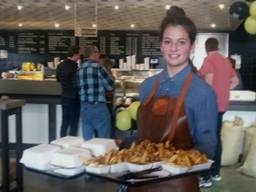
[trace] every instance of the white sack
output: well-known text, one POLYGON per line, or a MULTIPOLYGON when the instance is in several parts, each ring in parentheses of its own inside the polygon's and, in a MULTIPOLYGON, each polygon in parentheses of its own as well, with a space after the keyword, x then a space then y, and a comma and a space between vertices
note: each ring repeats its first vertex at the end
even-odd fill
POLYGON ((256 135, 254 135, 252 140, 251 143, 250 149, 247 156, 245 161, 243 165, 240 169, 241 172, 246 175, 256 177, 256 135))
POLYGON ((231 122, 232 121, 227 121, 223 122, 222 130, 221 130, 222 150, 222 158, 221 165, 224 166, 228 166, 236 164, 238 162, 241 150, 242 144, 243 146, 244 131, 243 124, 241 118, 236 117, 235 121, 231 122))

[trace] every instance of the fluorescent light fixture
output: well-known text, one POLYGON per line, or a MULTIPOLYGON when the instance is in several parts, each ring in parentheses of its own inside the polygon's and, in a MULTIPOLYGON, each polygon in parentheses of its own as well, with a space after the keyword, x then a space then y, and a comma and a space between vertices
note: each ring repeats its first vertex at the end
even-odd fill
POLYGON ((225 8, 225 4, 218 4, 219 9, 223 10, 225 8))
POLYGON ((216 26, 216 24, 212 23, 211 26, 211 28, 215 28, 216 26))
POLYGON ((71 6, 69 5, 65 5, 65 10, 68 10, 66 11, 70 10, 71 6))
POLYGON ((17 10, 19 10, 19 11, 23 9, 23 6, 21 5, 17 5, 17 10))
POLYGON ((131 24, 130 26, 131 28, 135 28, 135 24, 131 24))
POLYGON ((58 23, 56 23, 54 24, 55 28, 59 28, 60 26, 60 24, 58 23))
POLYGON ((165 5, 165 9, 168 10, 171 8, 171 5, 165 5))

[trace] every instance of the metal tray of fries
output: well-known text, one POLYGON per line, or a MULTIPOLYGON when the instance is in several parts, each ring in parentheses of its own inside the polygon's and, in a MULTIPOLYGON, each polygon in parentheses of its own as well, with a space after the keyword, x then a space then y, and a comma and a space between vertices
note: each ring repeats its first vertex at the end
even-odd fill
POLYGON ((104 155, 93 158, 85 162, 86 170, 86 174, 126 185, 143 185, 147 183, 160 182, 181 177, 200 174, 209 171, 212 162, 208 160, 206 156, 195 149, 189 150, 176 150, 169 142, 161 143, 153 143, 147 140, 140 143, 134 144, 129 149, 115 150, 109 152, 104 155), (94 165, 99 170, 109 167, 109 171, 100 171, 87 168, 94 165))

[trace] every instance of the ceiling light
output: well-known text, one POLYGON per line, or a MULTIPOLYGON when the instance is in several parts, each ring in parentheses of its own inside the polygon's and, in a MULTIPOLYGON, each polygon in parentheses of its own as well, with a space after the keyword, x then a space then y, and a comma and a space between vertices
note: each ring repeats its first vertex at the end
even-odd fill
POLYGON ((65 5, 65 10, 70 10, 71 6, 69 5, 65 5))
POLYGON ((115 10, 118 10, 119 8, 118 4, 117 6, 116 4, 114 7, 115 10))
POLYGON ((130 26, 131 28, 135 28, 135 24, 131 24, 130 26))
POLYGON ((225 4, 218 4, 219 9, 223 10, 225 8, 225 4))
POLYGON ((92 24, 92 27, 95 28, 98 26, 96 24, 92 24))
POLYGON ((54 27, 55 25, 55 28, 59 28, 60 26, 60 24, 59 23, 55 23, 54 27))
POLYGON ((216 24, 212 23, 211 26, 211 28, 215 28, 216 26, 216 24))
POLYGON ((22 5, 18 5, 17 7, 17 11, 18 9, 19 11, 23 9, 23 6, 22 5))
POLYGON ((22 27, 23 25, 24 24, 20 23, 19 22, 18 27, 22 27))
POLYGON ((170 9, 171 5, 165 5, 165 9, 168 10, 170 9))

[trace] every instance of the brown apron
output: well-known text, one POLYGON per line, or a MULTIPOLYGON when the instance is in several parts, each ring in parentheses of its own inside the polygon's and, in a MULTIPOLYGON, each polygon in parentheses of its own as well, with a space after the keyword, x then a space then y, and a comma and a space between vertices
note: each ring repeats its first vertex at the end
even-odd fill
MULTIPOLYGON (((154 95, 156 92, 160 83, 160 79, 155 83, 151 91, 148 96, 145 100, 141 105, 138 112, 138 121, 137 119, 138 127, 139 141, 147 139, 151 140, 153 142, 157 142, 169 140, 174 144, 177 149, 188 149, 192 148, 192 140, 188 128, 187 120, 184 108, 184 99, 192 77, 192 73, 189 73, 185 81, 178 99, 173 97, 166 96, 162 96, 156 97, 154 95)), ((180 178, 163 182, 133 187, 128 187, 128 192, 171 192, 199 192, 197 176, 188 176, 186 177, 180 178)))

